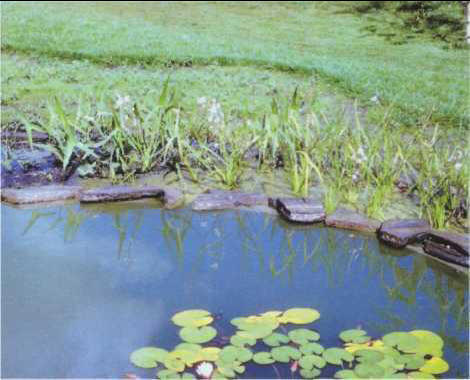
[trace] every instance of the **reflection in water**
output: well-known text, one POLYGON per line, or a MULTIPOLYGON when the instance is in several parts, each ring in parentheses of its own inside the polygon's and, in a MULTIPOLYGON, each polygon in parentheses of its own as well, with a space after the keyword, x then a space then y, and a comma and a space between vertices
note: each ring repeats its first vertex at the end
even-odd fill
MULTIPOLYGON (((205 213, 198 214, 186 210, 172 211, 139 208, 131 209, 121 206, 108 205, 96 208, 62 207, 45 211, 21 211, 30 215, 20 228, 24 238, 41 231, 46 234, 61 233, 65 243, 74 244, 89 235, 91 229, 103 229, 103 238, 115 241, 117 259, 131 262, 140 258, 143 243, 157 255, 168 253, 184 277, 180 280, 186 295, 192 295, 196 289, 210 299, 214 285, 211 273, 230 269, 260 277, 263 272, 271 277, 272 282, 294 287, 297 277, 304 279, 306 270, 312 279, 321 278, 323 282, 316 285, 321 293, 341 294, 347 289, 357 291, 355 282, 363 282, 365 277, 370 280, 370 289, 359 289, 366 294, 368 290, 372 298, 381 291, 383 295, 374 302, 368 319, 362 322, 367 330, 372 329, 377 335, 392 331, 420 328, 422 322, 436 325, 434 331, 444 338, 446 346, 450 347, 455 363, 463 363, 452 375, 463 377, 468 376, 467 360, 468 350, 468 294, 466 277, 423 256, 406 251, 396 251, 378 244, 374 237, 319 227, 300 227, 288 225, 276 217, 245 212, 205 213), (232 267, 223 269, 227 261, 232 267), (107 233, 110 227, 116 234, 107 233), (425 302, 428 310, 422 309, 425 302)), ((19 212, 9 208, 9 213, 19 212)), ((155 272, 162 269, 156 266, 155 272)))

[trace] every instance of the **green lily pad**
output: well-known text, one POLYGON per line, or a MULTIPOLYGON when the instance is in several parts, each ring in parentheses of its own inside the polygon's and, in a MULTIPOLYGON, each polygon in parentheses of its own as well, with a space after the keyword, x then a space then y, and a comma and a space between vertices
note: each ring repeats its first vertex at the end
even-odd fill
POLYGON ((241 331, 238 335, 246 337, 250 337, 251 339, 255 339, 255 340, 264 338, 272 334, 273 330, 270 326, 265 326, 259 325, 243 332, 243 336, 241 331))
POLYGON ((164 362, 165 367, 169 370, 175 372, 183 372, 185 368, 185 364, 183 360, 177 356, 173 356, 169 354, 166 358, 164 362))
POLYGON ((312 323, 320 317, 320 313, 317 310, 309 308, 293 308, 283 312, 282 316, 278 317, 278 321, 282 323, 305 324, 312 323))
POLYGON ((190 367, 195 363, 203 360, 203 358, 200 352, 201 351, 193 351, 185 350, 179 349, 181 350, 175 350, 169 353, 167 357, 171 357, 173 359, 180 359, 186 366, 190 367))
POLYGON ((336 365, 341 365, 343 360, 348 362, 352 362, 354 358, 352 354, 345 350, 340 348, 332 347, 334 348, 329 348, 324 351, 323 353, 323 357, 328 363, 336 365))
POLYGON ((405 379, 409 377, 404 373, 399 372, 401 373, 396 373, 388 375, 386 373, 386 378, 393 379, 405 379))
POLYGON ((241 330, 250 331, 254 329, 261 328, 270 329, 271 331, 276 329, 279 325, 279 320, 275 317, 271 316, 255 316, 235 318, 231 320, 231 324, 235 326, 241 330))
POLYGON ((204 326, 210 324, 213 320, 213 318, 209 312, 205 310, 195 309, 197 310, 189 310, 181 312, 175 314, 172 318, 173 323, 179 326, 184 327, 199 327, 204 326))
POLYGON ((196 379, 196 378, 193 374, 186 372, 182 374, 181 379, 196 379))
POLYGON ((300 375, 305 379, 313 379, 318 377, 321 373, 320 371, 314 368, 310 370, 302 369, 300 371, 300 375))
POLYGON ((353 370, 340 370, 335 373, 334 377, 338 379, 355 379, 359 378, 353 370))
POLYGON ((189 343, 205 343, 211 340, 217 335, 217 331, 212 327, 208 326, 198 328, 196 327, 185 327, 180 330, 179 334, 182 340, 189 343))
POLYGON ((409 373, 408 374, 408 378, 413 379, 434 379, 435 377, 431 374, 426 373, 418 371, 414 371, 409 373))
POLYGON ((318 355, 323 353, 324 349, 324 347, 318 343, 314 342, 313 342, 302 345, 300 348, 299 348, 302 353, 307 355, 310 354, 316 354, 318 355))
POLYGON ((375 363, 379 362, 385 358, 383 357, 385 357, 383 353, 377 350, 369 349, 363 349, 355 352, 356 359, 360 362, 363 363, 375 363))
POLYGON ((203 347, 199 352, 199 353, 204 361, 208 361, 213 362, 217 360, 218 360, 221 349, 217 347, 203 347))
POLYGON ((248 334, 240 335, 236 334, 230 338, 230 344, 234 346, 243 347, 247 345, 252 346, 256 344, 256 339, 252 337, 252 336, 248 334))
POLYGON ((220 359, 215 362, 218 372, 219 372, 224 376, 231 378, 235 377, 237 373, 241 374, 245 371, 245 367, 238 361, 225 362, 224 360, 220 359))
POLYGON ((354 371, 358 377, 365 378, 382 378, 385 372, 384 368, 373 363, 358 363, 354 369, 354 371))
POLYGON ((404 355, 399 356, 401 357, 395 359, 395 361, 399 364, 403 364, 406 369, 411 370, 416 370, 423 366, 425 364, 425 360, 424 357, 418 354, 406 354, 404 355))
POLYGON ((325 359, 320 356, 314 355, 306 355, 302 357, 301 357, 299 361, 299 364, 303 369, 310 370, 314 367, 321 368, 323 368, 326 364, 326 363, 325 359))
POLYGON ((279 333, 274 332, 268 336, 263 339, 263 342, 267 345, 271 347, 276 347, 282 345, 280 344, 285 344, 289 343, 290 340, 286 335, 279 333))
POLYGON ((432 358, 426 361, 424 365, 420 368, 420 372, 422 372, 428 374, 440 374, 444 373, 448 371, 449 367, 448 363, 446 361, 439 357, 432 357, 432 358))
POLYGON ((366 331, 359 329, 349 329, 351 330, 346 330, 340 333, 339 338, 340 336, 340 339, 347 343, 351 342, 354 343, 364 343, 370 340, 371 339, 370 337, 366 335, 366 331))
POLYGON ((199 352, 202 348, 202 346, 198 344, 188 343, 183 343, 185 342, 178 344, 174 349, 174 351, 179 350, 183 350, 195 352, 199 352))
POLYGON ((165 359, 169 352, 161 348, 153 347, 143 347, 133 352, 130 356, 130 360, 135 366, 143 368, 155 368, 159 363, 163 363, 165 359))
POLYGON ((267 352, 259 352, 253 355, 253 360, 255 363, 263 365, 270 364, 274 363, 274 359, 272 358, 271 353, 267 352))
POLYGON ((444 344, 442 338, 438 335, 432 332, 425 330, 414 330, 409 333, 414 336, 418 339, 418 346, 416 352, 423 355, 423 356, 428 355, 442 357, 442 351, 444 344))
POLYGON ((298 360, 302 356, 301 352, 293 347, 289 346, 281 346, 279 347, 275 347, 271 350, 271 354, 274 360, 283 363, 287 363, 291 360, 289 359, 298 360))
POLYGON ((211 379, 214 380, 225 380, 228 378, 223 375, 216 369, 213 373, 211 379))
POLYGON ((300 345, 303 345, 308 343, 311 341, 316 341, 320 339, 320 335, 316 332, 312 330, 301 328, 299 329, 291 330, 288 334, 289 338, 294 342, 300 345))
POLYGON ((395 332, 384 335, 383 340, 384 344, 391 347, 397 347, 400 351, 407 352, 416 352, 419 344, 418 338, 411 334, 406 332, 395 332))
POLYGON ((243 363, 248 361, 252 359, 253 355, 251 351, 243 347, 239 347, 230 345, 223 348, 220 352, 219 357, 223 362, 228 363, 238 362, 243 363))

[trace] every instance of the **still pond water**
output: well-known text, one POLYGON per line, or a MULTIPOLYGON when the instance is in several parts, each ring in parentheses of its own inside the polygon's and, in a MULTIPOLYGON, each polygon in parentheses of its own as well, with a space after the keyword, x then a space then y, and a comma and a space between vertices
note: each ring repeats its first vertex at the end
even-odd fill
MULTIPOLYGON (((376 339, 388 332, 427 329, 440 334, 445 342, 444 357, 452 368, 444 377, 468 379, 468 278, 413 252, 392 250, 380 245, 374 237, 334 229, 292 227, 274 216, 244 211, 233 211, 218 213, 195 213, 188 210, 164 211, 151 204, 142 207, 135 203, 92 207, 66 206, 22 211, 2 204, 2 343, 2 377, 66 378, 105 377, 118 378, 129 372, 148 377, 155 376, 155 370, 137 370, 129 361, 129 353, 143 346, 154 345, 170 349, 180 342, 176 328, 169 320, 174 313, 191 308, 206 309, 219 316, 218 324, 233 333, 228 322, 235 317, 294 307, 311 307, 320 311, 321 317, 315 324, 324 346, 339 346, 338 334, 343 330, 360 326, 376 339)), ((269 367, 258 368, 248 365, 244 377, 270 378, 278 375, 269 367)), ((333 376, 327 370, 322 376, 333 376)))

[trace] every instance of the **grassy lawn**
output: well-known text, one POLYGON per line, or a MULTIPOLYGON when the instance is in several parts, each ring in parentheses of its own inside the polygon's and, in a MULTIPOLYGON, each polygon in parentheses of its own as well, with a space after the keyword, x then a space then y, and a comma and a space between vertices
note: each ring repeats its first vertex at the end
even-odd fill
POLYGON ((26 129, 49 133, 49 148, 61 162, 64 172, 75 163, 82 173, 118 182, 133 180, 139 175, 160 169, 172 172, 179 180, 207 184, 208 178, 225 188, 243 188, 248 169, 261 174, 279 172, 293 195, 306 196, 315 192, 323 199, 329 213, 342 204, 364 211, 374 218, 385 219, 403 199, 410 215, 427 218, 435 227, 443 228, 459 220, 461 230, 470 173, 467 144, 469 86, 468 49, 452 50, 427 38, 416 38, 407 44, 394 45, 379 37, 362 33, 365 19, 344 12, 344 4, 320 2, 249 2, 36 2, 32 3, 8 2, 2 4, 2 128, 25 124, 26 129), (396 189, 404 181, 406 190, 404 195, 396 189))
MULTIPOLYGON (((361 100, 365 106, 373 95, 378 94, 384 106, 397 124, 412 125, 421 120, 428 119, 446 126, 458 126, 468 122, 468 50, 446 50, 438 44, 419 40, 400 46, 389 44, 379 37, 367 36, 360 30, 364 23, 360 18, 340 12, 340 6, 320 3, 202 2, 195 3, 93 2, 37 2, 33 4, 15 2, 3 4, 2 21, 2 46, 5 71, 15 59, 8 59, 8 55, 19 52, 42 57, 42 64, 49 65, 44 57, 65 59, 77 66, 77 61, 86 61, 85 70, 101 73, 102 68, 90 66, 95 63, 108 68, 115 68, 125 76, 125 71, 137 72, 145 66, 149 71, 137 74, 141 77, 150 76, 151 71, 165 66, 245 66, 254 67, 310 76, 316 74, 318 81, 333 83, 336 90, 361 100)), ((204 92, 218 94, 221 83, 211 81, 204 92)), ((63 81, 65 87, 77 87, 59 76, 53 80, 63 81)), ((251 101, 242 93, 241 106, 251 101)), ((58 67, 57 61, 52 61, 52 67, 58 67)), ((24 96, 31 97, 33 90, 24 96)), ((131 78, 129 88, 133 90, 131 78)), ((157 77, 165 74, 159 71, 157 77)), ((4 86, 6 78, 2 74, 4 86)))

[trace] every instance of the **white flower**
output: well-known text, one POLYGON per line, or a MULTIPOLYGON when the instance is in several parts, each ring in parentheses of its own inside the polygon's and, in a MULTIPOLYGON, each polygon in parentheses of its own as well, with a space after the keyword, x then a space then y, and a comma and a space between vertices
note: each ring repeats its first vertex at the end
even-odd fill
POLYGON ((205 97, 201 97, 197 99, 197 104, 200 106, 204 106, 207 102, 207 98, 205 97))
POLYGON ((212 374, 214 369, 213 365, 209 362, 201 362, 196 368, 196 374, 201 377, 205 379, 209 379, 212 374))
POLYGON ((460 171, 461 167, 462 169, 462 163, 460 162, 456 162, 454 168, 455 166, 456 171, 460 171))
POLYGON ((126 96, 122 97, 121 95, 117 94, 117 99, 115 104, 115 108, 120 108, 124 106, 129 103, 131 101, 129 96, 126 96))

